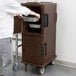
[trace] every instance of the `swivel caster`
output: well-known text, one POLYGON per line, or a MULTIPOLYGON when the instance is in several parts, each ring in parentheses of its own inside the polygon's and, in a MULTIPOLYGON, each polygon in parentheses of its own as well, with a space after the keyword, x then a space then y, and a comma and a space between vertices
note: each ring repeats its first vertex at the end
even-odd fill
POLYGON ((28 65, 29 64, 25 64, 25 71, 27 71, 28 65))
POLYGON ((42 76, 44 74, 45 68, 43 67, 41 68, 39 68, 39 72, 42 76))
POLYGON ((50 62, 49 65, 54 65, 55 63, 54 62, 50 62))
POLYGON ((13 71, 17 71, 19 67, 18 64, 19 63, 15 63, 13 66, 13 71))

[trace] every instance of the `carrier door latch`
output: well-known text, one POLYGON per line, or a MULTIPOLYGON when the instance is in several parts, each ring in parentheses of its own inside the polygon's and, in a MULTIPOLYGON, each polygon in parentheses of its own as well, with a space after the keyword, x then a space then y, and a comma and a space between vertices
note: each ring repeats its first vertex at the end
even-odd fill
POLYGON ((47 44, 45 43, 42 47, 41 51, 41 55, 42 57, 47 55, 47 44))

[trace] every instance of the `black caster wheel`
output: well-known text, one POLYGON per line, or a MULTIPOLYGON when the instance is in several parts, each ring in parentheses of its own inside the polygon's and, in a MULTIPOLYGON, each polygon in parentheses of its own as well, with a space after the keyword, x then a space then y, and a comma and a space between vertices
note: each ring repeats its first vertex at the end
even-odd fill
POLYGON ((25 64, 25 71, 27 71, 28 66, 29 65, 25 64))
POLYGON ((13 71, 17 71, 19 67, 17 63, 13 65, 13 71))
POLYGON ((49 65, 54 65, 54 62, 50 62, 49 65))
POLYGON ((45 68, 43 67, 41 68, 39 68, 39 74, 42 75, 44 74, 45 70, 45 68))

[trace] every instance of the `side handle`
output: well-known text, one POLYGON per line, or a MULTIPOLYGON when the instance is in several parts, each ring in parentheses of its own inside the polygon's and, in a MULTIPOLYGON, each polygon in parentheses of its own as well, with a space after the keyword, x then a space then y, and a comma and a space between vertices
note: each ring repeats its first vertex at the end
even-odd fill
POLYGON ((44 14, 42 17, 42 27, 48 27, 48 14, 44 14))

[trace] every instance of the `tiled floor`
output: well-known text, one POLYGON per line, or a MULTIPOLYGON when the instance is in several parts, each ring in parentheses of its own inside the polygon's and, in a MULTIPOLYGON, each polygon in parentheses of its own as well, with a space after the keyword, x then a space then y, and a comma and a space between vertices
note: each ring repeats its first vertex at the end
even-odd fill
MULTIPOLYGON (((37 72, 40 71, 34 66, 28 65, 27 71, 25 71, 25 65, 21 63, 20 64, 20 59, 19 62, 19 70, 18 71, 14 71, 14 76, 76 76, 76 69, 75 68, 71 68, 58 65, 54 64, 55 65, 48 65, 45 69, 45 71, 43 75, 41 75, 37 72)), ((0 72, 1 74, 1 70, 0 72)))

